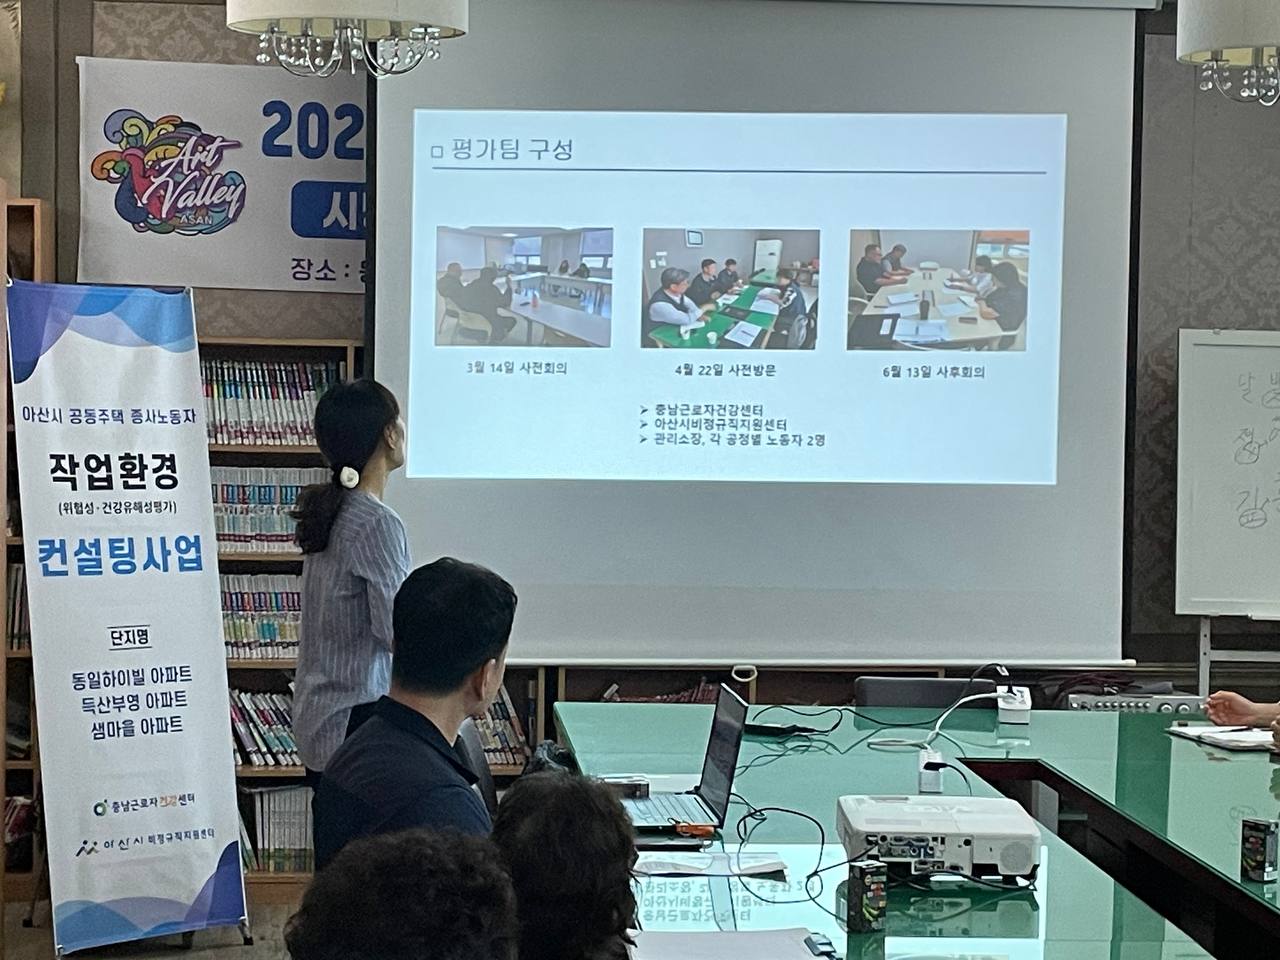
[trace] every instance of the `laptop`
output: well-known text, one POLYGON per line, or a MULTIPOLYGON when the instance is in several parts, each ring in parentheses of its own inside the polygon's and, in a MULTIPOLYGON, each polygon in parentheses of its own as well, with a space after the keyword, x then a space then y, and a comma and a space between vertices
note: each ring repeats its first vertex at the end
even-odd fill
POLYGON ((865 313, 854 318, 849 328, 847 345, 849 349, 878 349, 885 350, 894 349, 894 339, 900 315, 895 313, 887 314, 869 314, 865 313))
POLYGON ((748 710, 747 704, 723 683, 719 692, 700 781, 690 793, 652 793, 646 798, 627 798, 622 801, 637 831, 646 832, 660 831, 673 832, 677 823, 722 828, 725 823, 748 710))
POLYGON ((735 306, 720 307, 719 312, 739 321, 747 321, 752 313, 747 309, 735 306))

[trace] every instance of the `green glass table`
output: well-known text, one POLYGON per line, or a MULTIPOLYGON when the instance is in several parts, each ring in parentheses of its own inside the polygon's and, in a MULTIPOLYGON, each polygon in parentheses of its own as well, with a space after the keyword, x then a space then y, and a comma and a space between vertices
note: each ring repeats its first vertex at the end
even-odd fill
MULTIPOLYGON (((718 309, 704 316, 704 327, 691 331, 688 340, 681 337, 679 327, 672 324, 664 324, 651 332, 650 337, 661 346, 685 349, 716 349, 724 344, 724 337, 739 321, 718 309), (714 332, 717 337, 716 343, 710 343, 707 333, 714 332)), ((757 337, 756 348, 762 348, 776 320, 776 316, 758 311, 749 311, 746 322, 762 327, 765 332, 757 337)), ((741 293, 729 306, 748 310, 753 303, 757 294, 767 285, 765 281, 757 282, 753 281, 744 287, 741 293)))
MULTIPOLYGON (((964 767, 975 795, 1052 793, 1064 823, 1085 835, 1084 854, 1049 830, 1043 831, 1043 861, 1032 908, 1025 891, 994 902, 969 888, 926 895, 904 888, 891 893, 887 937, 849 936, 847 956, 940 957, 1188 958, 1276 956, 1276 885, 1243 884, 1238 880, 1239 819, 1277 816, 1280 779, 1266 754, 1229 754, 1166 735, 1171 717, 1036 711, 1029 726, 997 725, 992 711, 973 710, 952 715, 935 745, 949 760, 964 767), (1004 921, 1025 932, 1031 909, 1039 919, 1035 938, 1012 934, 1004 921)), ((834 833, 835 798, 848 793, 915 794, 916 751, 873 748, 878 737, 924 735, 922 727, 887 733, 885 727, 847 713, 836 731, 790 748, 747 738, 734 789, 753 804, 791 808, 815 817, 826 830, 825 864, 845 859, 834 833)), ((840 914, 840 869, 826 874, 812 904, 797 884, 818 862, 817 827, 799 817, 775 814, 757 828, 747 849, 786 853, 791 890, 772 897, 763 881, 746 882, 771 900, 799 902, 766 905, 738 880, 647 880, 641 920, 656 929, 713 929, 726 924, 726 901, 757 920, 731 914, 728 923, 816 928, 845 946, 842 924, 822 908, 840 914), (699 912, 681 905, 696 887, 705 898, 720 883, 719 907, 707 901, 699 912), (673 919, 669 896, 692 882, 689 893, 679 892, 673 919)), ((710 706, 560 703, 555 706, 558 733, 589 773, 697 774, 704 750, 712 712, 710 706)), ((886 724, 923 722, 937 711, 860 711, 886 724)), ((747 808, 735 804, 723 839, 730 853, 738 848, 735 825, 747 808)), ((944 771, 944 791, 963 795, 967 788, 958 773, 944 771)), ((790 722, 777 710, 768 719, 790 722)))

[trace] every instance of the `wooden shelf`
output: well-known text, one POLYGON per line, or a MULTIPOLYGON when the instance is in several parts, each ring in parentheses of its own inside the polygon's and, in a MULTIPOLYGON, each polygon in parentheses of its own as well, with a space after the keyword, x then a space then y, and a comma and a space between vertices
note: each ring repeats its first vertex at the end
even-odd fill
POLYGON ((262 778, 285 779, 302 779, 306 773, 305 768, 301 766, 286 766, 266 767, 236 766, 236 779, 255 779, 262 778))
POLYGON ((271 885, 282 884, 309 884, 312 878, 312 873, 296 872, 272 872, 251 870, 244 873, 244 879, 247 884, 271 885))
POLYGON ((11 659, 19 660, 32 658, 32 653, 30 648, 26 648, 19 650, 6 650, 6 658, 11 659))
POLYGON ((520 775, 524 768, 524 764, 490 764, 489 768, 491 775, 498 777, 515 777, 520 775))
POLYGON ((218 553, 218 559, 220 563, 287 564, 298 564, 302 562, 303 556, 300 551, 289 551, 291 552, 268 553, 251 552, 239 553, 218 553))
POLYGON ((29 760, 5 759, 4 764, 5 770, 22 771, 33 771, 35 768, 35 761, 29 760))
POLYGON ((328 339, 285 339, 275 338, 202 336, 197 338, 200 345, 258 348, 306 348, 361 349, 365 346, 362 340, 338 338, 328 339))
POLYGON ((253 444, 233 444, 209 443, 209 453, 244 454, 262 454, 304 456, 320 456, 320 451, 318 447, 313 445, 253 444))
POLYGON ((6 545, 11 546, 23 545, 23 536, 6 536, 6 545))
POLYGON ((229 658, 226 662, 228 670, 292 670, 297 668, 297 658, 264 659, 242 658, 229 658))

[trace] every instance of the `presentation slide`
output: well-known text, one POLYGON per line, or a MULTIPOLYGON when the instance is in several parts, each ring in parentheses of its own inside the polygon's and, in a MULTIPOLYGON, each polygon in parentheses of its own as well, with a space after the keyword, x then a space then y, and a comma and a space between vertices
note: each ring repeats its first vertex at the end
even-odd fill
POLYGON ((439 479, 729 481, 1051 485, 1057 482, 1060 323, 1067 122, 1064 115, 643 113, 417 109, 414 116, 408 476, 439 479))

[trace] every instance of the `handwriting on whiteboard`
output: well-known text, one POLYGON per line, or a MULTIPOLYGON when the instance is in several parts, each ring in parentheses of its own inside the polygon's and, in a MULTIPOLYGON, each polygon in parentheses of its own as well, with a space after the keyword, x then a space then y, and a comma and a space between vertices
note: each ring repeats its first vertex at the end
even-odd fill
MULTIPOLYGON (((1240 527, 1248 530, 1261 529, 1267 525, 1272 510, 1280 514, 1280 372, 1273 373, 1265 379, 1250 372, 1239 374, 1237 381, 1238 393, 1242 405, 1251 409, 1252 416, 1237 430, 1232 443, 1233 462, 1242 469, 1262 465, 1265 470, 1275 461, 1276 474, 1266 486, 1253 481, 1236 492, 1235 514, 1240 527)), ((1245 420, 1247 415, 1243 411, 1240 419, 1245 420)))

